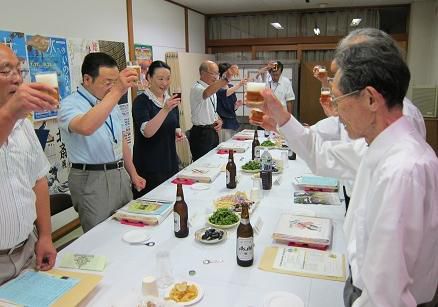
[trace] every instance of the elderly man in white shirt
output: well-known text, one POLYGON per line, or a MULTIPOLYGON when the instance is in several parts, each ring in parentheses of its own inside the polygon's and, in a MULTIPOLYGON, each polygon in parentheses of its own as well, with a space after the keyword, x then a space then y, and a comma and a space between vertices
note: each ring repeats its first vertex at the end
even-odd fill
MULTIPOLYGON (((320 101, 322 107, 325 113, 328 117, 309 127, 314 131, 321 136, 322 139, 331 141, 338 140, 349 142, 351 141, 343 125, 340 121, 336 110, 333 109, 330 103, 325 103, 324 101, 320 101)), ((344 48, 356 43, 377 39, 384 40, 394 48, 400 51, 400 56, 403 56, 402 52, 395 41, 387 34, 379 29, 371 28, 363 28, 350 32, 339 44, 338 49, 344 48)), ((406 97, 403 99, 403 113, 416 129, 423 138, 426 139, 426 129, 424 119, 418 108, 406 97)), ((344 190, 347 210, 349 203, 349 198, 351 194, 353 183, 352 181, 343 181, 342 183, 344 190)), ((320 77, 316 66, 314 72, 314 77, 321 81, 322 87, 330 87, 327 76, 320 77)), ((331 64, 331 70, 335 73, 338 68, 334 59, 331 64)), ((363 140, 363 146, 366 146, 365 140, 363 140)))
POLYGON ((216 92, 229 83, 233 75, 237 73, 237 66, 233 65, 221 76, 219 76, 219 69, 217 64, 211 61, 205 61, 199 66, 200 79, 194 83, 190 93, 191 119, 193 125, 190 132, 189 139, 190 147, 192 155, 194 161, 198 159, 214 148, 219 144, 219 132, 222 126, 222 121, 217 113, 217 101, 216 92))
POLYGON ((437 289, 438 277, 438 208, 437 204, 438 178, 438 157, 402 112, 402 102, 408 86, 410 77, 409 69, 397 50, 384 40, 377 40, 363 42, 338 50, 335 58, 339 69, 336 73, 333 84, 333 102, 351 139, 364 138, 368 146, 365 154, 363 146, 356 141, 350 143, 324 142, 310 129, 305 128, 286 112, 270 90, 262 92, 265 102, 263 122, 259 124, 268 129, 275 129, 278 124, 289 143, 315 173, 322 175, 335 174, 340 178, 355 179, 350 205, 344 225, 344 230, 347 240, 347 255, 352 273, 346 284, 344 295, 345 306, 374 306, 379 307, 436 306, 436 299, 432 302, 437 289))
POLYGON ((53 267, 56 257, 56 251, 52 243, 51 234, 50 204, 46 174, 49 170, 49 164, 30 122, 26 117, 31 111, 43 111, 56 109, 59 102, 44 92, 55 92, 55 90, 43 84, 22 84, 20 62, 11 49, 0 44, 0 128, 0 159, 2 165, 0 169, 0 285, 12 278, 18 276, 23 269, 34 268, 45 271, 53 267), (33 230, 35 221, 37 233, 33 230))

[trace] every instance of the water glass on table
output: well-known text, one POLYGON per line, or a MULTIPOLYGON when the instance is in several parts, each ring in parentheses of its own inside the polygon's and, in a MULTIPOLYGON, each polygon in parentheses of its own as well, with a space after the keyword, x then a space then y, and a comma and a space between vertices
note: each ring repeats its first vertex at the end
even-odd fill
POLYGON ((158 270, 158 274, 157 283, 158 287, 162 289, 166 288, 172 285, 173 281, 174 281, 173 277, 172 268, 170 260, 170 256, 168 251, 158 251, 156 255, 156 266, 158 270))

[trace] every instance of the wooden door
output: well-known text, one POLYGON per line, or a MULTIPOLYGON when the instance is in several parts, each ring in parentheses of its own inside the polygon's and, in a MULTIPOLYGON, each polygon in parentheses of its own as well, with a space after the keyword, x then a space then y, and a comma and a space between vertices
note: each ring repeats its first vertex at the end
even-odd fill
MULTIPOLYGON (((316 65, 325 65, 329 71, 330 62, 306 62, 301 65, 300 78, 300 95, 299 112, 300 116, 299 118, 301 122, 311 125, 326 117, 321 106, 319 102, 321 84, 318 80, 313 77, 313 67, 316 65)), ((329 72, 329 77, 333 74, 329 72)))

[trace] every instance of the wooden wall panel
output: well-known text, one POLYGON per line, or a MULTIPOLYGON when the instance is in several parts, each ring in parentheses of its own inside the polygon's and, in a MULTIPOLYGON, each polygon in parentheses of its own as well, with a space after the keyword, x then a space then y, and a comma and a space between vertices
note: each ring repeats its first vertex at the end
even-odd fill
POLYGON ((432 119, 425 118, 426 129, 427 131, 426 140, 435 151, 438 155, 438 118, 430 118, 432 119))
POLYGON ((313 67, 316 65, 325 65, 328 69, 330 66, 330 62, 308 62, 301 64, 300 71, 300 104, 299 108, 300 120, 302 123, 306 123, 310 125, 314 124, 320 120, 326 117, 319 102, 321 84, 318 80, 313 77, 313 67))

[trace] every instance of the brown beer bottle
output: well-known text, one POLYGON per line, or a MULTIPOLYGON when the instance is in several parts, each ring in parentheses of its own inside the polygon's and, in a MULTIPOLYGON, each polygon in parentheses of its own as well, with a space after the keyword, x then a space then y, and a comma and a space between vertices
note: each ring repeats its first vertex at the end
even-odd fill
POLYGON ((258 137, 257 128, 254 132, 254 136, 252 144, 252 160, 255 160, 255 148, 260 145, 260 143, 258 139, 258 137))
POLYGON ((182 188, 182 184, 177 184, 176 203, 175 201, 173 212, 174 210, 174 228, 175 236, 179 238, 183 238, 188 236, 189 232, 188 223, 188 209, 187 205, 184 200, 183 190, 182 188))
POLYGON ((226 166, 226 187, 230 189, 232 189, 236 188, 236 166, 233 157, 233 150, 229 150, 229 155, 228 162, 226 166))
POLYGON ((253 229, 250 223, 249 216, 248 208, 248 204, 242 203, 241 221, 237 229, 236 254, 237 264, 244 267, 252 266, 254 259, 254 249, 253 251, 254 244, 254 240, 253 229))

